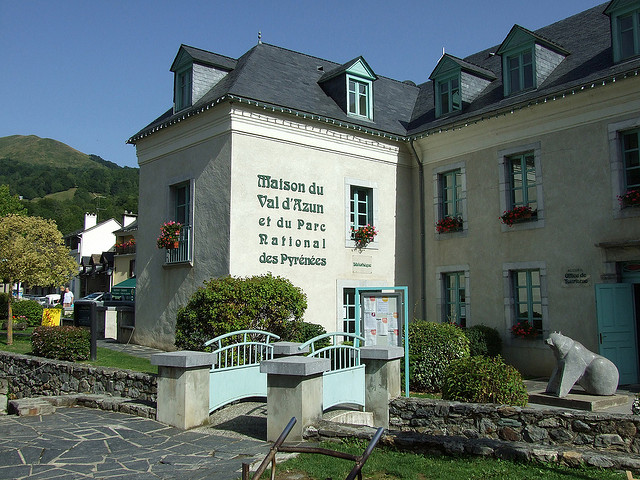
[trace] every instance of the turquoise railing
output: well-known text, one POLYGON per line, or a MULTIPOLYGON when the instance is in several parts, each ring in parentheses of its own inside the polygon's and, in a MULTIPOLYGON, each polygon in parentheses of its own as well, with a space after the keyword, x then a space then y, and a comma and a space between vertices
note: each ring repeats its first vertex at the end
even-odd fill
POLYGON ((331 371, 340 370, 358 366, 360 365, 360 343, 364 342, 364 338, 354 333, 342 332, 331 332, 314 337, 298 347, 301 351, 309 346, 309 352, 308 356, 320 358, 328 358, 331 362, 331 371), (324 344, 325 339, 330 339, 331 345, 317 348, 316 345, 320 345, 324 344), (338 337, 342 337, 342 343, 339 342, 338 337))
POLYGON ((270 340, 280 340, 279 336, 269 332, 258 330, 240 330, 218 336, 204 343, 205 348, 209 346, 216 349, 211 352, 215 357, 215 362, 211 370, 218 370, 228 368, 233 368, 242 366, 259 365, 260 361, 272 359, 273 355, 273 345, 270 340), (226 338, 232 343, 224 345, 226 338), (260 337, 263 340, 255 340, 260 337))

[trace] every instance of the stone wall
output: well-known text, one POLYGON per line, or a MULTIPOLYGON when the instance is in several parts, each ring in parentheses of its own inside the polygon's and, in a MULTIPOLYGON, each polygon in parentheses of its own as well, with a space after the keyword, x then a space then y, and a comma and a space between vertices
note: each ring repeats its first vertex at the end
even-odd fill
POLYGON ((54 396, 79 393, 106 394, 116 397, 125 397, 144 402, 156 402, 157 388, 157 379, 155 375, 127 370, 119 370, 114 368, 96 367, 69 362, 35 357, 6 352, 0 352, 0 377, 6 377, 8 381, 9 398, 16 399, 43 396, 54 396))
POLYGON ((558 409, 538 409, 468 403, 450 402, 429 399, 409 398, 397 398, 390 403, 390 428, 407 432, 438 436, 453 436, 471 439, 488 439, 527 443, 538 446, 552 446, 570 448, 584 448, 636 454, 640 452, 640 439, 638 432, 640 425, 640 416, 586 412, 566 411, 558 409))

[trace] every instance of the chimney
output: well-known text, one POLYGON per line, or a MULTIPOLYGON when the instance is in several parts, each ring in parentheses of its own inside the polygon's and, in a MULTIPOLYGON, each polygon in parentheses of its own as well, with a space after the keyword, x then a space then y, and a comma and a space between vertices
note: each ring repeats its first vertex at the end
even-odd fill
POLYGON ((123 217, 123 219, 122 226, 125 227, 129 225, 135 221, 138 215, 125 211, 123 217))
POLYGON ((87 230, 97 225, 97 215, 95 214, 85 213, 84 220, 84 230, 87 230))

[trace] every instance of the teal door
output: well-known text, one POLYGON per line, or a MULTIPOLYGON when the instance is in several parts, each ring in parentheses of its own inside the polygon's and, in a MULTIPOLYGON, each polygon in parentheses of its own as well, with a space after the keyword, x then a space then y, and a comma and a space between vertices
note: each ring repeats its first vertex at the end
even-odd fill
POLYGON ((620 376, 619 384, 638 383, 638 361, 633 285, 626 283, 616 284, 596 284, 596 300, 599 348, 599 353, 613 362, 617 366, 620 376))

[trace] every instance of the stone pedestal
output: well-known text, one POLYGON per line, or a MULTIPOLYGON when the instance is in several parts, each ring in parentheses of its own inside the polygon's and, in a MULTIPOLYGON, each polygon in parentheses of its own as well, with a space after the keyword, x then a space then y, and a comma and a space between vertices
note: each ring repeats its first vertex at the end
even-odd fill
POLYGON ((7 414, 8 398, 8 379, 3 377, 4 378, 0 378, 0 414, 7 414))
POLYGON ((400 360, 404 355, 404 348, 395 346, 375 346, 363 346, 360 351, 361 361, 365 366, 365 411, 373 413, 375 426, 389 429, 389 401, 400 396, 401 390, 400 383, 400 360))
POLYGON ((323 381, 322 374, 330 369, 330 359, 291 356, 261 362, 260 371, 267 374, 267 441, 275 441, 293 416, 298 420, 287 438, 288 441, 301 441, 303 430, 317 420, 322 419, 323 407, 323 381))
POLYGON ((158 366, 157 399, 157 421, 182 429, 188 429, 207 423, 209 415, 209 387, 210 371, 214 358, 212 354, 204 352, 186 351, 179 351, 151 355, 151 363, 158 366))
POLYGON ((279 358, 293 356, 299 356, 303 355, 309 351, 309 347, 308 346, 301 350, 298 347, 302 345, 301 343, 293 342, 277 342, 273 344, 273 358, 279 358))

